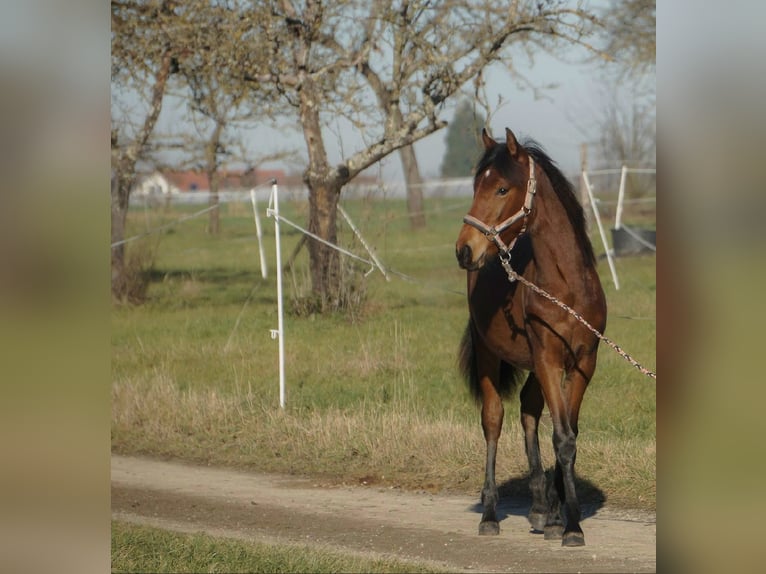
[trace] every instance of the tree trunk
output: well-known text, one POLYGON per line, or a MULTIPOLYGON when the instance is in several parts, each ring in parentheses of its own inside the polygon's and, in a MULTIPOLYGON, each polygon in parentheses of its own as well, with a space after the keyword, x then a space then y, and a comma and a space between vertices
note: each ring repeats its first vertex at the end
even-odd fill
MULTIPOLYGON (((132 183, 132 178, 126 177, 122 171, 118 169, 111 182, 111 244, 119 243, 124 239, 130 187, 132 183)), ((111 248, 111 283, 112 295, 119 299, 123 296, 126 288, 125 269, 125 245, 121 243, 111 248)))
POLYGON ((407 190, 407 207, 410 221, 410 225, 413 230, 425 228, 426 224, 423 202, 423 198, 422 181, 413 145, 408 145, 400 148, 399 153, 404 173, 407 190))
MULTIPOLYGON (((136 164, 141 153, 144 149, 155 126, 161 110, 165 89, 170 72, 171 64, 170 50, 166 49, 162 54, 152 91, 150 106, 142 127, 133 144, 129 145, 124 149, 120 149, 117 134, 113 130, 111 146, 113 157, 121 156, 117 162, 111 188, 111 245, 123 240, 128 209, 130 191, 136 179, 136 164)), ((122 298, 126 294, 125 254, 124 243, 111 248, 111 282, 112 294, 118 298, 122 298)))
MULTIPOLYGON (((316 240, 308 240, 313 294, 320 300, 318 302, 322 310, 338 308, 341 284, 340 277, 340 260, 338 251, 316 240)), ((334 182, 310 183, 309 192, 309 202, 310 206, 309 221, 309 231, 326 241, 333 244, 337 244, 337 206, 340 195, 341 186, 334 182)))
MULTIPOLYGON (((215 126, 207 143, 205 151, 205 157, 206 171, 209 187, 209 207, 219 206, 219 195, 218 152, 222 132, 225 123, 216 118, 215 126)), ((209 218, 208 233, 215 236, 219 235, 220 229, 220 208, 217 207, 209 212, 209 218)))
MULTIPOLYGON (((219 197, 218 193, 219 189, 218 181, 219 179, 217 169, 212 171, 208 171, 209 191, 209 206, 211 207, 219 205, 219 197)), ((215 236, 219 235, 220 231, 220 215, 219 217, 220 208, 218 207, 209 211, 209 216, 208 233, 215 236)))
MULTIPOLYGON (((330 168, 322 134, 320 116, 316 103, 321 99, 318 95, 319 88, 310 77, 305 76, 300 94, 300 107, 301 123, 310 163, 304 175, 304 180, 309 189, 309 231, 326 241, 337 245, 337 207, 341 189, 346 180, 341 177, 337 171, 330 168)), ((309 245, 310 263, 313 293, 322 311, 336 308, 340 295, 340 266, 339 253, 334 249, 318 241, 311 239, 309 245)))

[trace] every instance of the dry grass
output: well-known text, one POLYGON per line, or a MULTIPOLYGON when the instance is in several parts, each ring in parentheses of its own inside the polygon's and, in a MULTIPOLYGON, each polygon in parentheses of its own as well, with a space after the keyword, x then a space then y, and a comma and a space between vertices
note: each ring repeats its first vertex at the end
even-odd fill
POLYGON ((124 268, 120 283, 113 286, 113 294, 119 301, 134 304, 142 304, 146 299, 150 283, 150 278, 156 255, 156 244, 142 243, 137 245, 130 245, 126 246, 124 258, 124 268))
POLYGON ((288 409, 284 411, 257 402, 247 393, 222 395, 215 391, 180 390, 168 377, 159 375, 147 384, 126 381, 113 385, 113 429, 122 442, 114 445, 116 449, 142 450, 141 445, 153 452, 151 445, 163 445, 163 455, 187 457, 190 448, 194 459, 207 462, 294 473, 304 473, 353 482, 384 482, 402 486, 435 489, 451 488, 465 480, 468 474, 457 472, 464 477, 456 481, 443 479, 459 469, 468 469, 483 457, 476 449, 482 445, 478 427, 468 429, 466 424, 448 413, 439 420, 427 420, 420 409, 408 401, 406 388, 396 392, 386 407, 365 400, 356 410, 329 409, 325 411, 288 409))
MULTIPOLYGON (((478 492, 483 480, 484 444, 478 419, 468 421, 462 413, 446 412, 436 420, 419 406, 406 382, 400 383, 387 405, 364 400, 356 410, 330 408, 325 410, 293 409, 280 410, 266 405, 243 389, 225 395, 215 390, 181 390, 168 376, 159 375, 145 382, 125 381, 113 384, 113 447, 116 451, 139 452, 257 470, 309 475, 340 483, 377 484, 436 492, 478 492)), ((654 479, 656 454, 654 443, 644 440, 621 440, 597 435, 582 435, 579 444, 578 469, 586 499, 606 500, 621 506, 655 509, 654 479)), ((515 409, 509 407, 498 457, 498 481, 509 480, 505 492, 526 496, 526 461, 519 422, 513 416, 515 409)), ((541 445, 544 461, 552 463, 551 427, 544 417, 541 424, 541 445)))

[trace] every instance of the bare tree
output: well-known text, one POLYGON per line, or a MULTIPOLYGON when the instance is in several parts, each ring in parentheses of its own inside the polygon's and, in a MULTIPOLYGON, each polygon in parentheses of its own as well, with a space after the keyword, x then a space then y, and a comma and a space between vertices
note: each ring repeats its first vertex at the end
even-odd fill
MULTIPOLYGON (((220 169, 227 157, 231 158, 232 152, 228 150, 225 140, 226 131, 247 118, 252 112, 252 105, 248 110, 245 105, 249 95, 249 103, 254 104, 259 100, 252 93, 242 90, 233 82, 230 61, 227 57, 231 50, 215 48, 228 37, 229 28, 226 10, 221 6, 204 4, 205 10, 192 9, 191 22, 195 30, 195 43, 199 50, 183 59, 180 65, 180 71, 189 90, 188 103, 192 116, 201 116, 203 125, 197 128, 209 130, 204 139, 201 156, 202 168, 208 179, 210 197, 209 205, 214 208, 209 213, 208 232, 212 235, 219 235, 220 227, 219 199, 220 169)), ((195 8, 200 4, 192 2, 189 6, 195 8)), ((192 123, 199 123, 196 117, 192 123)))
MULTIPOLYGON (((425 1, 369 2, 365 1, 324 3, 312 0, 299 3, 284 0, 270 4, 270 13, 255 23, 254 35, 267 38, 272 48, 265 69, 255 69, 247 77, 251 82, 269 82, 278 87, 283 99, 295 108, 302 126, 309 162, 303 177, 310 191, 310 231, 330 242, 336 242, 336 207, 342 187, 357 174, 393 152, 411 144, 447 125, 440 117, 444 103, 488 65, 503 58, 505 47, 515 41, 548 49, 560 43, 582 43, 597 21, 592 14, 563 2, 513 2, 509 5, 486 1, 455 0, 436 3, 425 1), (348 154, 339 165, 330 166, 323 128, 328 117, 345 116, 367 136, 364 147, 348 154)), ((336 253, 319 242, 310 242, 312 289, 331 308, 339 269, 336 253)))
POLYGON ((608 35, 605 51, 613 57, 628 73, 645 72, 654 69, 656 64, 656 0, 616 0, 605 10, 604 19, 608 35))
POLYGON ((656 122, 654 104, 650 101, 637 101, 627 102, 615 91, 611 100, 605 107, 599 126, 600 135, 598 143, 601 158, 610 166, 628 165, 630 167, 638 167, 655 164, 656 158, 656 122))
MULTIPOLYGON (((570 118, 588 143, 583 143, 581 154, 583 171, 593 160, 588 158, 588 147, 595 146, 598 155, 594 163, 608 167, 654 165, 656 156, 655 60, 656 56, 656 0, 614 0, 601 14, 606 40, 600 60, 602 75, 601 82, 605 101, 584 103, 584 111, 570 118)), ((606 186, 617 186, 617 180, 608 175, 606 186)), ((630 183, 636 190, 639 183, 631 173, 630 183)), ((587 195, 583 195, 583 201, 587 203, 587 195)))
POLYGON ((149 2, 112 1, 112 40, 111 49, 112 69, 111 76, 113 88, 129 91, 143 100, 131 110, 116 110, 113 96, 111 145, 112 159, 111 205, 111 282, 113 297, 122 298, 125 294, 125 251, 123 242, 130 192, 136 181, 136 165, 145 152, 159 117, 170 76, 176 65, 174 46, 165 28, 173 15, 173 1, 149 2))
MULTIPOLYGON (((490 64, 497 62, 513 67, 506 48, 514 43, 529 51, 555 49, 564 45, 583 44, 599 21, 577 3, 563 0, 499 3, 488 0, 447 0, 437 3, 426 0, 375 2, 368 0, 321 2, 317 0, 228 1, 192 0, 174 11, 179 23, 194 19, 195 26, 174 36, 182 68, 189 58, 196 66, 214 64, 219 78, 230 78, 219 82, 217 92, 269 94, 275 115, 294 114, 302 129, 308 161, 303 177, 309 189, 309 230, 330 243, 337 243, 336 218, 338 200, 343 186, 361 172, 393 152, 401 150, 447 125, 441 117, 446 102, 490 64), (339 164, 331 165, 326 142, 330 124, 344 117, 362 135, 363 143, 345 153, 339 164)), ((321 242, 309 242, 312 288, 323 309, 337 308, 340 266, 337 253, 321 242)), ((406 174, 417 174, 414 153, 401 152, 406 174)), ((414 200, 410 206, 411 212, 423 210, 414 200)))

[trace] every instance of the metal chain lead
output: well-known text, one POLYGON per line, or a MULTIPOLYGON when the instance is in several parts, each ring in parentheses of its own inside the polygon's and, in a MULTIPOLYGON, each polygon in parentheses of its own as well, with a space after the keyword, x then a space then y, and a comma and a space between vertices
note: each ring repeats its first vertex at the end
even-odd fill
POLYGON ((603 341, 643 374, 648 376, 656 380, 656 373, 644 367, 623 350, 616 344, 602 334, 591 325, 577 312, 570 307, 542 289, 527 280, 512 269, 510 262, 510 253, 506 252, 504 255, 501 251, 500 256, 501 263, 507 274, 510 282, 518 281, 528 287, 534 292, 550 301, 565 310, 587 328, 596 336, 603 341))

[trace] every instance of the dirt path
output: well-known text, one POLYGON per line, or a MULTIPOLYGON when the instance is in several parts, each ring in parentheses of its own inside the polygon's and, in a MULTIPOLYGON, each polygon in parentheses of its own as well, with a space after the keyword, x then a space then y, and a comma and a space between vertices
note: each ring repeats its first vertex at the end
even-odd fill
POLYGON ((504 499, 500 504, 501 534, 496 537, 478 537, 477 530, 481 509, 475 497, 420 494, 372 487, 326 487, 308 479, 227 470, 112 455, 112 517, 183 532, 204 532, 216 536, 255 541, 313 544, 339 548, 346 552, 394 556, 399 559, 431 562, 454 571, 481 572, 650 572, 656 570, 656 523, 654 514, 600 510, 582 522, 587 546, 580 548, 563 548, 558 541, 545 541, 542 535, 531 533, 526 517, 527 507, 504 499))

